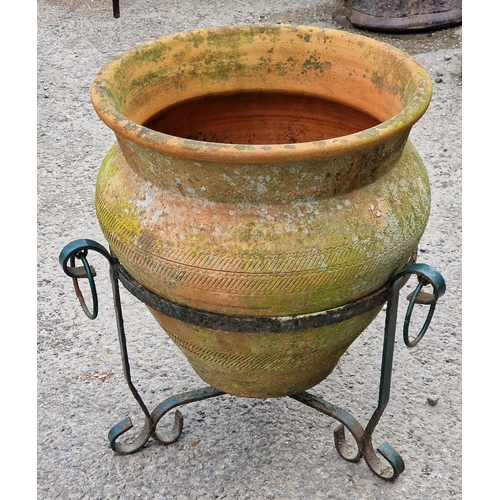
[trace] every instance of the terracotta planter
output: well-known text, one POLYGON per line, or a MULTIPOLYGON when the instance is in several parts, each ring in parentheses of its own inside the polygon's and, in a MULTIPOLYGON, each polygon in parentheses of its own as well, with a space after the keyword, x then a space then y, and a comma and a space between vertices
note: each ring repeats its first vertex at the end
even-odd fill
MULTIPOLYGON (((403 52, 372 39, 332 30, 281 25, 232 27, 175 34, 138 46, 113 59, 97 74, 92 87, 92 103, 103 122, 114 131, 117 140, 102 164, 96 184, 96 211, 103 233, 125 269, 144 286, 161 297, 195 309, 232 316, 283 317, 306 315, 342 306, 379 289, 406 264, 423 234, 430 211, 430 191, 425 167, 408 138, 412 125, 424 114, 431 97, 431 82, 425 70, 403 52)), ((268 397, 295 393, 316 385, 332 371, 341 355, 379 312, 379 306, 364 314, 332 326, 284 334, 244 334, 194 326, 151 311, 186 356, 197 373, 213 387, 239 396, 268 397)))
POLYGON ((391 32, 414 32, 455 26, 462 23, 462 0, 457 0, 346 0, 347 16, 350 22, 355 26, 369 30, 391 32))

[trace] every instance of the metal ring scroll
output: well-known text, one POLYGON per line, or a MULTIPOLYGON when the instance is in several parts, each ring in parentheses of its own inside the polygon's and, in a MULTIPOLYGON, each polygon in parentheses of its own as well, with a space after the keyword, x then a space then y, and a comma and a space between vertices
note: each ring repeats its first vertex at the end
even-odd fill
POLYGON ((425 334, 429 326, 433 316, 438 299, 443 296, 446 290, 446 285, 442 275, 426 264, 413 264, 408 267, 394 279, 395 282, 403 276, 407 276, 411 274, 416 274, 418 278, 418 284, 415 290, 409 297, 409 303, 405 317, 403 327, 403 338, 407 347, 412 348, 416 346, 421 340, 425 334), (415 304, 424 304, 430 306, 424 323, 418 335, 412 340, 409 339, 409 331, 411 316, 413 312, 415 304), (433 289, 433 294, 422 293, 422 288, 430 284, 433 289))
POLYGON ((96 318, 98 314, 98 301, 96 288, 94 279, 95 273, 94 269, 89 265, 86 258, 89 250, 94 250, 105 256, 112 265, 113 259, 107 250, 101 245, 93 240, 85 239, 80 239, 67 244, 60 253, 59 261, 65 273, 72 278, 75 291, 84 312, 88 318, 92 320, 96 318), (86 277, 88 279, 91 292, 93 308, 91 312, 86 304, 85 300, 78 284, 78 279, 86 277), (83 263, 83 267, 75 267, 75 257, 83 263), (68 260, 70 264, 68 267, 68 260))

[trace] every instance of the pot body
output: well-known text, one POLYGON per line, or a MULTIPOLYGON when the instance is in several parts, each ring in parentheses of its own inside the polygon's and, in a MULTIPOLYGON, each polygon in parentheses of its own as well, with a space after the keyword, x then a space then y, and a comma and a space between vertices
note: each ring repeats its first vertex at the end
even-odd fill
MULTIPOLYGON (((234 316, 273 317, 304 315, 341 306, 379 289, 406 264, 423 234, 430 212, 430 189, 425 167, 408 137, 412 126, 425 111, 431 96, 431 81, 423 69, 405 53, 370 39, 328 29, 281 26, 267 27, 234 27, 185 33, 146 43, 114 59, 95 77, 91 97, 98 115, 115 132, 117 140, 102 164, 96 184, 96 213, 105 237, 126 270, 145 287, 164 298, 195 309, 234 316), (163 119, 167 125, 154 130, 163 119)), ((322 381, 333 369, 341 355, 377 314, 378 308, 359 317, 328 327, 282 335, 253 335, 203 329, 151 312, 186 355, 196 372, 211 385, 232 394, 254 397, 280 396, 304 390, 322 381)))

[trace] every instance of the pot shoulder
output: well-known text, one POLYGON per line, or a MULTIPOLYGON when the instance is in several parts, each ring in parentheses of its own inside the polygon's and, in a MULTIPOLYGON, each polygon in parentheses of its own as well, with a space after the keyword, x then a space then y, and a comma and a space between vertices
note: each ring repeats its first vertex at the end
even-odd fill
POLYGON ((430 188, 425 166, 411 142, 407 141, 399 161, 381 176, 357 189, 334 196, 291 201, 284 199, 277 203, 231 203, 208 200, 157 186, 137 175, 127 164, 118 146, 113 146, 102 164, 97 181, 95 197, 97 216, 105 237, 122 264, 133 277, 150 290, 169 300, 198 309, 232 315, 267 316, 284 316, 310 313, 333 308, 364 296, 379 288, 404 266, 416 248, 426 226, 430 211, 430 188))

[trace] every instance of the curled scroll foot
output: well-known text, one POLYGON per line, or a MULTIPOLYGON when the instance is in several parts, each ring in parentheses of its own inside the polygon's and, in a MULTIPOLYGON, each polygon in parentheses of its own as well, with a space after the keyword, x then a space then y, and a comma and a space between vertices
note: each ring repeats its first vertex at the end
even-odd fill
POLYGON ((164 445, 168 445, 173 443, 177 441, 180 437, 183 429, 184 419, 182 413, 178 410, 176 410, 174 416, 174 423, 172 427, 172 431, 168 437, 165 436, 157 430, 154 431, 153 437, 156 441, 164 445))
POLYGON ((341 457, 348 461, 356 463, 361 459, 362 453, 360 449, 359 444, 357 450, 352 449, 347 443, 346 439, 345 430, 345 426, 341 424, 335 429, 334 434, 334 441, 337 452, 341 455, 341 457))
POLYGON ((153 433, 154 429, 150 418, 146 418, 144 426, 140 432, 132 442, 127 442, 121 443, 117 442, 118 438, 126 433, 133 428, 133 424, 130 418, 126 418, 111 428, 108 434, 108 440, 109 438, 111 448, 118 454, 122 455, 126 455, 134 453, 142 449, 145 445, 153 433))
POLYGON ((306 392, 296 394, 288 396, 316 410, 337 420, 342 424, 334 432, 334 439, 336 448, 339 454, 346 460, 350 462, 358 462, 362 456, 362 442, 364 430, 360 423, 349 413, 341 408, 325 401, 318 397, 306 392), (357 450, 353 449, 346 443, 345 428, 347 428, 357 444, 357 450))
POLYGON ((158 405, 153 411, 151 415, 155 430, 153 436, 156 441, 165 445, 171 444, 178 440, 181 434, 183 426, 183 417, 180 411, 176 410, 174 417, 174 422, 172 430, 168 437, 156 430, 156 426, 163 416, 175 407, 188 404, 192 402, 198 401, 222 395, 225 393, 209 386, 203 388, 180 394, 171 396, 158 405))
POLYGON ((223 392, 209 386, 204 388, 195 390, 177 395, 173 395, 162 402, 154 409, 150 416, 146 416, 144 425, 142 429, 133 441, 120 443, 116 440, 121 436, 128 432, 133 426, 131 419, 127 418, 112 427, 108 434, 111 447, 117 454, 126 455, 134 453, 143 448, 151 437, 161 444, 166 445, 172 444, 180 438, 183 428, 184 419, 182 413, 178 410, 175 411, 173 425, 169 435, 165 435, 157 429, 157 425, 164 415, 177 406, 189 404, 189 403, 223 395, 223 392))
POLYGON ((336 449, 341 457, 350 462, 356 463, 363 457, 372 471, 382 479, 393 480, 401 474, 405 468, 404 462, 401 456, 387 443, 383 443, 377 450, 385 460, 381 460, 373 448, 371 441, 371 434, 372 430, 369 425, 366 431, 351 414, 340 408, 323 400, 318 397, 306 392, 289 396, 290 397, 341 422, 334 432, 334 440, 336 449), (354 449, 347 444, 345 431, 346 427, 356 442, 357 449, 354 449))
POLYGON ((371 439, 368 444, 364 439, 363 450, 363 455, 370 469, 379 477, 386 480, 395 480, 405 469, 405 465, 401 456, 389 443, 385 442, 376 449, 385 460, 381 460, 371 445, 371 439))

